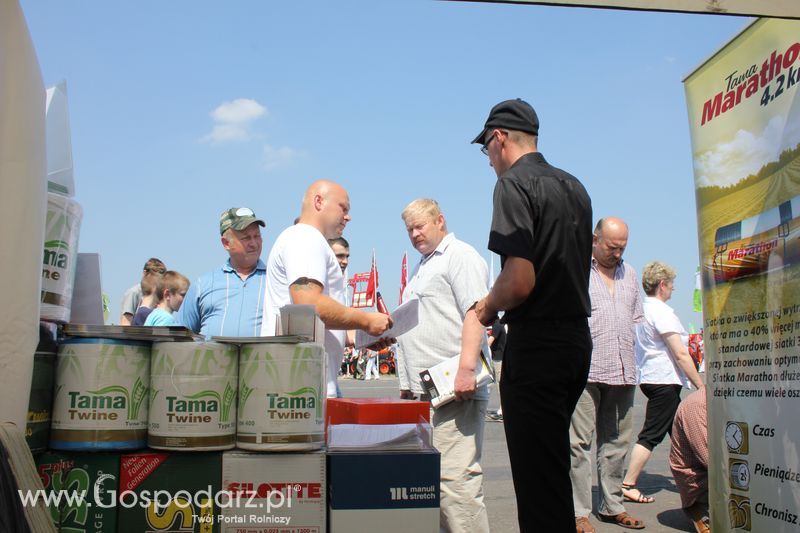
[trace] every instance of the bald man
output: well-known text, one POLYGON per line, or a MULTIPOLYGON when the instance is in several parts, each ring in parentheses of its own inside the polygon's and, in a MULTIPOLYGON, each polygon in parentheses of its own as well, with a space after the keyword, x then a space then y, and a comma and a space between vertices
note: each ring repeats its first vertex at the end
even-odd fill
POLYGON ((265 296, 266 308, 261 335, 275 335, 276 317, 280 315, 280 308, 288 304, 313 304, 326 327, 325 348, 328 357, 327 380, 327 397, 341 397, 337 381, 338 373, 343 357, 347 329, 361 329, 374 336, 381 336, 391 325, 390 317, 379 313, 364 312, 346 306, 345 280, 339 263, 327 240, 341 237, 343 230, 351 218, 349 196, 343 187, 331 181, 320 180, 313 183, 305 192, 300 216, 297 223, 283 231, 276 240, 267 260, 267 284, 265 296))
POLYGON ((633 487, 623 486, 624 462, 632 437, 632 418, 635 388, 637 377, 634 349, 635 345, 635 323, 643 319, 643 308, 636 271, 621 259, 628 243, 628 228, 625 222, 615 216, 599 219, 593 234, 589 289, 592 311, 589 323, 593 345, 588 381, 572 416, 570 429, 571 467, 570 471, 576 519, 576 532, 590 533, 596 531, 588 518, 592 510, 592 457, 590 451, 594 434, 597 434, 598 512, 603 521, 613 517, 613 521, 628 528, 641 529, 644 523, 626 513, 623 500, 647 503, 654 501, 644 496, 633 487))

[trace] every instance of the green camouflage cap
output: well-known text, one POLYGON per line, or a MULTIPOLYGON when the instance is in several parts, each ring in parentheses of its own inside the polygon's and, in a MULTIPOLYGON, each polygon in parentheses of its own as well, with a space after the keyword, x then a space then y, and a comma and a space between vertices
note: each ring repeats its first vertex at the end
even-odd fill
POLYGON ((256 217, 255 213, 250 209, 246 207, 240 207, 238 208, 231 208, 223 212, 220 217, 220 235, 224 234, 228 229, 243 230, 253 223, 256 223, 263 227, 267 226, 264 221, 256 217))

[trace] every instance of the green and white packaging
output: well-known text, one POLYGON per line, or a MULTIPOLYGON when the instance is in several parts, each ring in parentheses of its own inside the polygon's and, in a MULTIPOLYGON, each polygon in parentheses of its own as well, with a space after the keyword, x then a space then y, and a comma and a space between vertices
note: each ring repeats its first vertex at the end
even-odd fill
POLYGON ((52 193, 48 193, 47 213, 43 249, 41 304, 40 314, 42 320, 64 323, 69 322, 77 262, 79 233, 82 216, 82 208, 78 203, 67 197, 52 193))
POLYGON ((150 375, 150 343, 105 339, 78 338, 65 340, 59 347, 56 371, 54 402, 50 446, 55 449, 96 451, 103 450, 128 450, 141 448, 146 445, 150 375))
POLYGON ((325 353, 322 345, 314 343, 283 344, 275 343, 243 344, 240 349, 239 382, 239 403, 237 437, 237 447, 252 450, 297 451, 319 449, 324 443, 325 373, 325 353))
POLYGON ((236 346, 212 342, 159 342, 152 345, 151 386, 148 433, 148 444, 151 448, 183 450, 223 450, 235 447, 236 421, 236 392, 238 385, 238 350, 236 346))

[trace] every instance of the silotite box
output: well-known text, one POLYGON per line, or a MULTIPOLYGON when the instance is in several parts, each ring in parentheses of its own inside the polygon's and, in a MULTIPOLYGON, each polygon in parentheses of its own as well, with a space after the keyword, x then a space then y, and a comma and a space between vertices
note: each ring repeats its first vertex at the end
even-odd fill
POLYGON ((326 533, 326 455, 322 452, 298 453, 261 453, 227 452, 223 454, 223 489, 230 493, 233 505, 222 508, 221 529, 223 533, 326 533))
POLYGON ((118 533, 183 532, 206 533, 216 533, 220 532, 217 516, 220 512, 216 502, 226 500, 220 496, 222 453, 163 453, 149 452, 123 455, 120 460, 120 507, 118 533))
POLYGON ((60 503, 48 506, 57 529, 74 533, 115 533, 117 526, 117 507, 114 498, 118 490, 119 454, 101 454, 54 452, 45 452, 37 457, 36 462, 39 475, 46 490, 61 497, 60 503))
POLYGON ((434 450, 412 452, 393 452, 329 453, 327 458, 328 470, 328 523, 330 533, 371 533, 377 531, 384 533, 394 532, 437 533, 439 529, 439 506, 440 454, 434 450))

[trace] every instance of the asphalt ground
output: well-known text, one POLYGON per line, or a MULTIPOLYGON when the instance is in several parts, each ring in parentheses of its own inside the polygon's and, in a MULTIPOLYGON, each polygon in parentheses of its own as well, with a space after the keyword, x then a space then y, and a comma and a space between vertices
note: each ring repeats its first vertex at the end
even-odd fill
MULTIPOLYGON (((644 520, 646 527, 644 531, 657 532, 695 532, 694 528, 681 509, 679 495, 673 481, 668 463, 669 441, 668 436, 655 450, 639 480, 638 487, 647 495, 654 497, 656 502, 649 504, 626 503, 626 509, 632 516, 644 520)), ((486 421, 482 464, 484 472, 484 495, 492 531, 504 533, 518 531, 516 516, 516 503, 502 422, 486 421)), ((340 376, 339 383, 345 397, 398 397, 398 380, 393 376, 381 376, 381 380, 363 381, 340 376)), ((634 434, 638 433, 643 421, 646 398, 637 390, 634 408, 634 434)), ((594 514, 590 519, 599 533, 623 532, 628 530, 616 525, 601 522, 594 514)), ((499 397, 495 388, 492 392, 489 408, 496 409, 499 405, 499 397)), ((593 474, 593 492, 595 514, 597 508, 597 489, 596 470, 593 474)))

